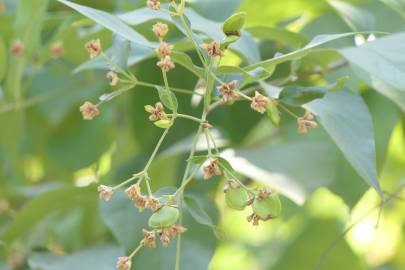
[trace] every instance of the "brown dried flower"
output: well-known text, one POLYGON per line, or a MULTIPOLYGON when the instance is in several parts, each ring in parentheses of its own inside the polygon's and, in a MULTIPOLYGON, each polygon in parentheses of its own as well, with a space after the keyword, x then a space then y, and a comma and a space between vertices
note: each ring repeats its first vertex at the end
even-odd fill
POLYGON ((62 41, 55 41, 57 42, 53 42, 50 46, 50 50, 52 57, 56 59, 61 57, 62 56, 64 52, 64 48, 63 43, 62 41))
POLYGON ((135 207, 139 209, 144 209, 146 204, 146 198, 147 200, 146 196, 140 195, 138 195, 135 199, 135 207))
POLYGON ((160 1, 156 0, 148 0, 147 2, 147 6, 152 9, 154 10, 158 10, 160 9, 160 5, 161 5, 160 1))
POLYGON ((173 239, 178 235, 184 233, 188 229, 180 225, 175 225, 169 228, 168 229, 168 234, 171 239, 173 239))
POLYGON ((204 179, 208 179, 213 176, 218 176, 222 175, 222 172, 218 164, 218 161, 216 160, 212 160, 209 165, 208 165, 204 167, 203 168, 204 175, 204 179))
POLYGON ((252 222, 254 226, 258 226, 259 225, 259 221, 261 220, 259 216, 254 213, 253 213, 247 217, 247 220, 248 222, 252 222))
POLYGON ((314 120, 313 121, 314 117, 311 112, 307 111, 306 111, 303 117, 299 117, 297 120, 298 128, 298 133, 303 134, 307 133, 308 132, 308 128, 315 128, 319 125, 314 120))
POLYGON ((116 268, 119 270, 130 270, 132 265, 131 258, 127 256, 123 256, 125 257, 119 257, 116 264, 116 268))
POLYGON ((95 39, 97 40, 92 40, 86 43, 85 46, 86 50, 89 52, 90 56, 90 58, 93 58, 97 56, 101 53, 102 49, 102 48, 101 44, 100 39, 95 39))
POLYGON ((237 80, 232 80, 231 82, 222 84, 221 85, 217 87, 218 91, 222 94, 222 98, 224 102, 229 103, 233 102, 237 96, 237 80))
POLYGON ((155 231, 148 231, 144 229, 143 230, 143 237, 144 235, 143 244, 146 246, 150 248, 155 248, 156 246, 156 238, 155 231))
POLYGON ((255 95, 252 100, 251 107, 254 110, 258 112, 264 114, 262 113, 266 112, 269 101, 269 99, 265 96, 261 95, 257 90, 255 93, 255 95))
POLYGON ((84 121, 85 120, 92 120, 95 116, 99 115, 99 111, 97 105, 95 105, 90 102, 87 102, 87 101, 81 106, 80 107, 80 112, 82 113, 84 121))
POLYGON ((145 207, 150 209, 154 212, 161 208, 161 206, 160 201, 156 198, 152 196, 148 196, 146 199, 145 207))
POLYGON ((97 190, 98 190, 100 199, 104 199, 105 201, 109 201, 113 195, 114 191, 114 188, 108 186, 102 185, 100 185, 97 190))
POLYGON ((120 80, 119 76, 114 72, 113 71, 109 71, 106 75, 106 77, 109 81, 111 86, 114 86, 118 84, 120 80))
POLYGON ((163 247, 168 247, 168 246, 170 242, 169 232, 168 229, 164 228, 156 230, 157 234, 158 234, 163 247))
POLYGON ((159 47, 156 50, 156 51, 160 58, 165 58, 163 57, 169 56, 171 55, 173 46, 165 42, 161 42, 159 47))
POLYGON ((133 199, 131 200, 136 200, 137 197, 141 195, 141 190, 139 184, 139 183, 135 184, 134 184, 127 188, 125 191, 129 198, 133 199))
POLYGON ((164 38, 167 34, 169 30, 168 25, 160 22, 158 22, 152 26, 152 30, 156 36, 160 39, 164 38))
POLYGON ((167 117, 164 111, 164 108, 161 102, 157 102, 155 105, 155 107, 153 107, 149 105, 145 106, 145 110, 150 113, 149 119, 152 121, 156 121, 160 119, 167 119, 167 117))
POLYGON ((202 48, 206 51, 209 56, 213 57, 220 56, 218 57, 223 57, 224 55, 220 48, 220 43, 216 41, 214 41, 210 43, 209 44, 205 43, 201 45, 201 49, 202 48))
POLYGON ((18 57, 23 57, 25 50, 24 44, 19 40, 17 40, 11 45, 10 50, 10 52, 18 57))
POLYGON ((175 65, 171 59, 170 56, 166 56, 160 60, 157 64, 163 71, 167 72, 176 67, 175 66, 175 65))

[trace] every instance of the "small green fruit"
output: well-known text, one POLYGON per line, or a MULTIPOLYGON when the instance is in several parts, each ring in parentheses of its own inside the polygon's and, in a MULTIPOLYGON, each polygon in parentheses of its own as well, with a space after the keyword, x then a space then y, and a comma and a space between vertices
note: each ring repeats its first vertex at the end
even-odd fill
POLYGON ((223 32, 228 36, 233 35, 241 36, 240 35, 240 31, 243 26, 245 22, 246 13, 244 12, 240 12, 232 15, 225 21, 222 27, 223 32))
POLYGON ((179 211, 177 208, 170 206, 164 206, 154 213, 152 215, 149 219, 148 223, 151 228, 156 229, 163 228, 167 228, 172 226, 175 225, 179 217, 179 211))
POLYGON ((280 116, 279 111, 276 104, 272 101, 270 101, 266 109, 268 117, 269 117, 272 123, 276 126, 278 126, 280 122, 280 116))
POLYGON ((277 194, 273 193, 266 198, 262 199, 258 198, 256 198, 252 205, 253 212, 261 219, 265 221, 266 220, 272 219, 278 217, 281 213, 282 208, 280 200, 277 194))
POLYGON ((172 120, 168 119, 163 119, 159 120, 153 123, 158 127, 161 128, 166 129, 172 126, 173 123, 172 120))
POLYGON ((227 205, 231 208, 237 210, 244 210, 247 204, 249 197, 247 191, 241 187, 237 187, 239 188, 230 188, 226 191, 225 196, 225 200, 227 205))

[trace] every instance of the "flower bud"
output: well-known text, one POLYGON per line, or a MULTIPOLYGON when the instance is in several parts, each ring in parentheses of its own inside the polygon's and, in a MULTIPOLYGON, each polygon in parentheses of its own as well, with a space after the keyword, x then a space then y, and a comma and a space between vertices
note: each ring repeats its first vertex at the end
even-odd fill
POLYGON ((148 0, 147 2, 147 6, 152 9, 154 10, 158 10, 160 9, 160 5, 161 5, 160 1, 156 0, 148 0))
POLYGON ((97 190, 98 190, 100 199, 104 199, 105 201, 109 201, 111 198, 114 192, 114 189, 111 187, 103 185, 100 185, 97 190))
POLYGON ((152 26, 152 30, 156 36, 157 37, 160 39, 164 38, 167 34, 169 30, 168 25, 160 22, 158 22, 152 26))
POLYGON ((92 40, 86 43, 85 46, 86 50, 89 52, 90 56, 90 58, 93 58, 97 56, 101 53, 102 49, 102 48, 101 44, 100 39, 95 39, 97 40, 92 40))
POLYGON ((170 70, 175 68, 175 65, 171 59, 171 57, 170 56, 166 56, 160 60, 157 64, 164 72, 166 72, 170 71, 170 70))
POLYGON ((116 73, 112 71, 109 71, 106 76, 106 77, 109 81, 111 86, 114 86, 118 84, 120 80, 120 79, 116 73))
POLYGON ((55 41, 57 42, 53 42, 50 46, 50 50, 52 57, 56 59, 61 57, 63 55, 64 51, 64 47, 62 42, 60 41, 55 41))
POLYGON ((168 228, 174 225, 177 221, 179 217, 179 211, 177 208, 170 206, 164 206, 158 210, 154 213, 152 215, 149 219, 148 223, 151 228, 157 229, 164 228, 168 228))
POLYGON ((224 55, 220 48, 220 43, 216 41, 214 41, 210 43, 209 44, 205 43, 200 46, 201 48, 205 50, 210 57, 217 57, 215 56, 223 57, 224 55))
POLYGON ((116 264, 116 268, 119 270, 130 270, 132 265, 131 258, 127 256, 123 256, 125 257, 119 257, 116 264))
POLYGON ((163 57, 169 56, 171 55, 173 46, 172 46, 165 42, 161 42, 159 47, 156 50, 156 52, 160 58, 165 58, 163 57))
POLYGON ((254 110, 258 112, 263 114, 267 109, 269 103, 269 99, 266 97, 262 95, 257 91, 256 90, 255 95, 252 100, 251 107, 254 110))

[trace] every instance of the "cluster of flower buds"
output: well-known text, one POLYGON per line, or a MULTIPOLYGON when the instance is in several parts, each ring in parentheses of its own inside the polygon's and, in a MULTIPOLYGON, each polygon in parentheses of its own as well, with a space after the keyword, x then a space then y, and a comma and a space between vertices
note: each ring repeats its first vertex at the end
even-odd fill
POLYGON ((18 57, 23 57, 25 52, 25 48, 23 43, 19 40, 17 40, 11 45, 10 50, 10 52, 13 54, 18 57))
POLYGON ((175 65, 171 58, 172 51, 173 47, 167 43, 163 41, 169 30, 168 25, 160 22, 157 23, 152 26, 152 29, 155 35, 159 38, 160 42, 160 44, 156 51, 157 54, 160 59, 157 64, 164 72, 167 72, 176 67, 175 66, 175 65))
POLYGON ((311 112, 307 111, 306 111, 303 117, 299 117, 297 120, 298 128, 298 133, 303 134, 304 134, 308 132, 308 128, 316 128, 318 125, 316 121, 314 121, 314 117, 311 112))
POLYGON ((222 98, 225 103, 231 104, 234 102, 238 95, 237 85, 238 81, 237 80, 233 80, 228 83, 224 83, 217 87, 218 90, 222 96, 222 98))
POLYGON ((97 40, 92 40, 86 43, 85 46, 86 50, 89 52, 90 56, 90 58, 93 58, 99 55, 102 51, 102 47, 101 43, 99 39, 95 39, 97 40))
POLYGON ((219 165, 217 160, 215 159, 213 160, 211 160, 209 164, 203 167, 204 177, 206 180, 212 177, 213 176, 221 176, 222 174, 222 172, 219 165))
POLYGON ((79 109, 82 114, 84 120, 91 120, 98 115, 99 115, 98 105, 95 105, 90 102, 86 101, 81 107, 80 105, 80 109, 79 109))
POLYGON ((220 47, 221 47, 220 43, 216 41, 214 41, 210 43, 205 43, 200 46, 201 48, 205 50, 210 57, 222 57, 224 56, 224 52, 222 51, 220 47))
POLYGON ((252 206, 253 213, 247 217, 248 222, 252 222, 254 226, 258 226, 260 220, 265 221, 276 218, 281 214, 281 203, 277 194, 270 192, 268 189, 264 188, 259 190, 255 196, 250 199, 248 203, 252 206))
POLYGON ((139 183, 136 183, 127 188, 125 191, 129 198, 135 202, 135 207, 141 210, 145 208, 147 208, 153 211, 154 212, 158 211, 162 206, 159 200, 159 199, 156 198, 152 196, 147 196, 142 194, 141 189, 139 183))

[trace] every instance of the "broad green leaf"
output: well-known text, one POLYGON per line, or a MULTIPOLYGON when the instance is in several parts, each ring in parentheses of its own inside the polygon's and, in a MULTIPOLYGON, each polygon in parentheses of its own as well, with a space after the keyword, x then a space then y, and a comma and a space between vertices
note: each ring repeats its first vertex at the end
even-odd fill
POLYGON ((177 111, 178 106, 178 102, 176 97, 174 93, 172 91, 168 91, 168 90, 162 87, 158 86, 156 86, 156 88, 158 91, 159 97, 163 104, 168 108, 173 111, 177 111))
POLYGON ((177 52, 172 52, 172 53, 171 57, 174 62, 179 64, 181 65, 194 74, 198 77, 200 78, 204 78, 204 71, 202 68, 195 65, 194 64, 191 58, 185 53, 176 51, 177 52))
POLYGON ((401 0, 380 0, 389 7, 393 9, 393 10, 397 12, 404 18, 405 18, 405 1, 401 0))
POLYGON ((322 99, 316 100, 304 106, 319 117, 319 121, 340 149, 356 171, 370 186, 374 187, 381 197, 383 196, 378 179, 376 164, 376 157, 373 126, 371 116, 369 111, 366 105, 360 96, 348 91, 342 91, 338 92, 330 92, 322 99))
MULTIPOLYGON (((126 39, 122 38, 121 36, 113 34, 113 38, 112 55, 111 59, 112 63, 121 70, 126 70, 128 65, 127 64, 130 48, 131 42, 126 39)), ((114 66, 110 68, 112 68, 114 71, 115 67, 114 66)))
POLYGON ((57 0, 60 2, 74 9, 83 15, 93 20, 97 23, 108 29, 114 33, 128 40, 146 47, 156 47, 156 44, 149 41, 126 24, 122 20, 115 16, 104 11, 99 10, 77 4, 69 1, 63 0, 57 0))
POLYGON ((232 166, 225 158, 221 157, 217 157, 218 162, 221 167, 227 171, 232 173, 234 172, 234 168, 232 166))
POLYGON ((242 85, 241 87, 242 87, 250 83, 259 81, 264 80, 270 77, 274 71, 275 70, 275 66, 271 66, 270 68, 266 69, 259 67, 255 69, 248 71, 245 70, 239 67, 233 66, 220 66, 214 71, 218 75, 241 75, 241 77, 240 81, 242 85))
POLYGON ((62 256, 55 255, 51 253, 43 252, 44 253, 37 252, 31 255, 28 259, 28 264, 31 269, 54 270, 69 270, 73 269, 78 270, 87 270, 91 269, 104 270, 110 270, 115 268, 117 258, 124 255, 124 251, 120 248, 116 246, 106 245, 102 245, 98 246, 95 246, 70 254, 62 256))
POLYGON ((210 19, 216 21, 223 21, 229 16, 237 9, 241 2, 241 0, 235 0, 231 1, 225 0, 201 0, 197 1, 192 1, 192 6, 197 12, 210 19))
POLYGON ((258 67, 262 67, 266 69, 278 64, 288 61, 299 59, 305 56, 310 50, 329 42, 343 38, 355 35, 355 33, 342 33, 344 34, 321 35, 317 36, 310 41, 306 46, 300 49, 287 54, 282 55, 257 63, 250 65, 245 68, 247 70, 252 70, 258 67))
POLYGON ((309 42, 306 37, 298 33, 292 32, 282 28, 278 28, 267 26, 253 26, 246 29, 246 31, 253 35, 256 39, 257 38, 264 40, 272 40, 281 41, 286 43, 294 47, 298 48, 303 46, 309 42))
POLYGON ((369 31, 374 30, 375 26, 375 19, 373 15, 366 10, 360 7, 355 6, 346 2, 338 0, 328 0, 329 4, 339 13, 342 18, 353 31, 369 31))
POLYGON ((379 80, 401 91, 405 91, 405 58, 403 52, 405 49, 405 32, 402 32, 377 39, 376 41, 367 43, 361 46, 341 49, 340 51, 347 60, 355 66, 363 70, 379 80))
POLYGON ((194 156, 186 161, 189 162, 196 164, 201 164, 205 162, 208 158, 208 156, 206 155, 201 155, 197 156, 194 156))
POLYGON ((0 235, 0 239, 6 242, 10 242, 22 236, 30 230, 36 224, 42 220, 48 215, 56 211, 76 208, 81 207, 95 207, 97 200, 97 193, 94 185, 84 188, 68 187, 45 193, 27 203, 18 213, 14 219, 5 229, 0 235))

